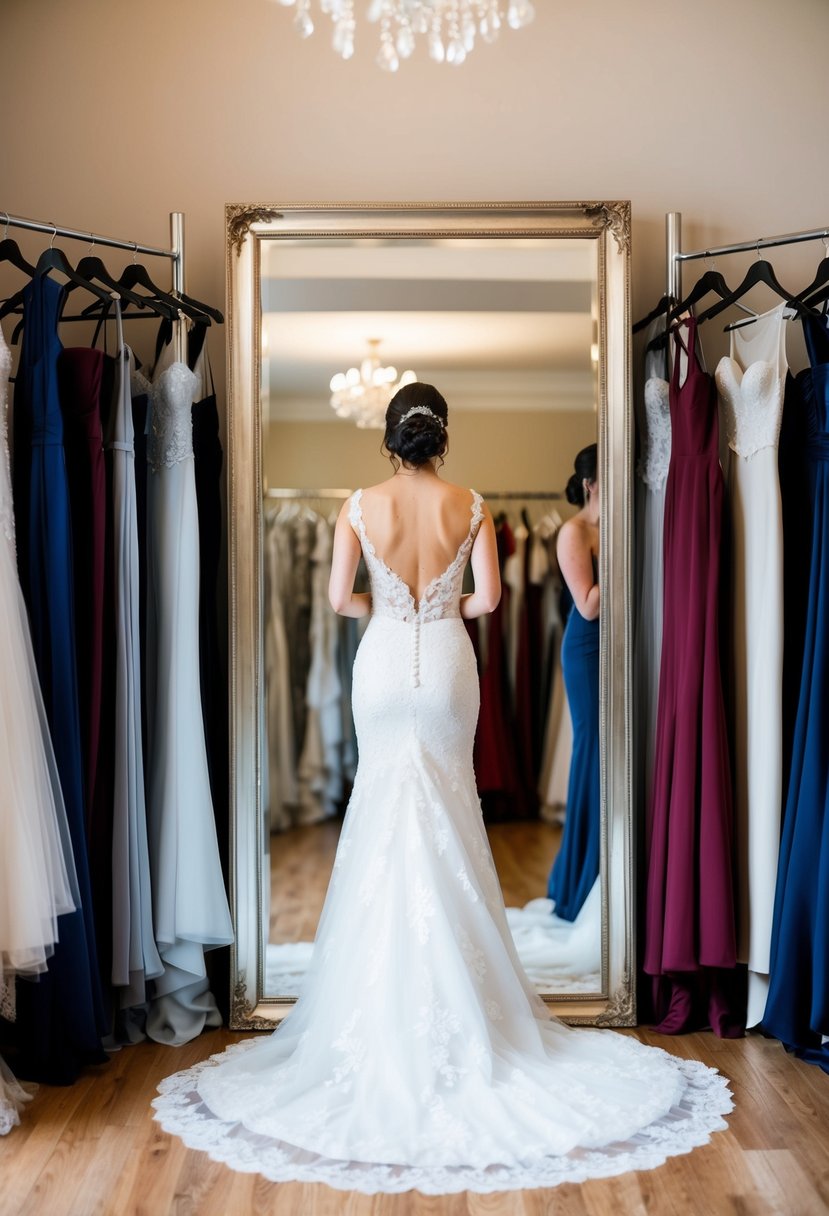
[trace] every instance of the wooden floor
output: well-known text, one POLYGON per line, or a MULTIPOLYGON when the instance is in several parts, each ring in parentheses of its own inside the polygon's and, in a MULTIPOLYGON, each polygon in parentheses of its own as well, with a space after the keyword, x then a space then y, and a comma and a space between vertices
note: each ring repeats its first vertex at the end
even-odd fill
MULTIPOLYGON (((269 940, 272 944, 313 940, 330 878, 341 827, 341 821, 332 819, 315 824, 296 827, 271 835, 271 894, 269 940)), ((562 827, 535 819, 488 825, 488 834, 506 905, 521 907, 529 901, 546 895, 548 875, 560 844, 562 827)))
POLYGON ((106 1066, 89 1072, 70 1089, 42 1088, 24 1112, 22 1125, 0 1141, 0 1216, 94 1216, 266 1216, 330 1216, 336 1212, 355 1216, 687 1216, 766 1216, 818 1216, 829 1211, 829 1076, 794 1060, 775 1042, 752 1036, 742 1041, 720 1042, 708 1033, 667 1040, 643 1030, 625 1032, 717 1067, 730 1078, 737 1103, 727 1131, 716 1133, 710 1144, 655 1170, 575 1186, 483 1196, 468 1194, 430 1198, 414 1192, 393 1196, 369 1196, 334 1191, 323 1185, 271 1184, 257 1176, 234 1173, 162 1132, 151 1118, 149 1104, 160 1079, 244 1036, 224 1031, 210 1032, 186 1047, 174 1049, 147 1043, 119 1051, 106 1066))

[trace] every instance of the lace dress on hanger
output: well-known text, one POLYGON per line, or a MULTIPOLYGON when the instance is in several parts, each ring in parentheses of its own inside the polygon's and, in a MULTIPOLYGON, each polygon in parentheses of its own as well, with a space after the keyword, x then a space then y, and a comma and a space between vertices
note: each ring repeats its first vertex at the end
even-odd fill
POLYGON ((372 614, 354 665, 353 701, 360 753, 354 790, 345 819, 304 993, 272 1036, 240 1044, 163 1082, 154 1106, 163 1128, 240 1171, 258 1171, 271 1180, 303 1180, 371 1193, 416 1189, 433 1194, 470 1190, 492 1192, 605 1176, 652 1166, 706 1141, 731 1105, 724 1079, 698 1062, 681 1060, 612 1032, 570 1029, 550 1016, 521 968, 512 940, 481 814, 471 761, 479 693, 474 651, 460 615, 461 581, 482 515, 481 498, 473 494, 469 532, 448 568, 428 585, 417 605, 410 589, 380 558, 367 534, 358 490, 349 510, 371 576, 372 614))
MULTIPOLYGON (((663 378, 668 358, 667 352, 651 351, 645 355, 645 378, 640 419, 640 455, 636 465, 637 483, 637 560, 638 590, 634 650, 635 657, 638 794, 641 806, 648 807, 651 800, 663 622, 663 531, 666 485, 671 453, 671 427, 668 379, 663 378)), ((665 316, 651 323, 646 334, 647 342, 665 330, 665 316)))

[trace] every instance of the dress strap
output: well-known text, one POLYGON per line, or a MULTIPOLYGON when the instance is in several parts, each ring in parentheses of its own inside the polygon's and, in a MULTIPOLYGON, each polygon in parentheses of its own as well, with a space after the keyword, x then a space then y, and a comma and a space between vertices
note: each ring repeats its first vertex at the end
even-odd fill
POLYGON ((365 528, 363 519, 361 506, 362 488, 358 488, 351 496, 349 500, 349 521, 353 529, 359 534, 362 540, 365 534, 365 528))
POLYGON ((674 364, 671 380, 672 386, 678 390, 687 382, 690 375, 692 366, 696 363, 702 371, 697 354, 697 339, 696 334, 697 322, 695 317, 690 315, 675 325, 672 330, 675 344, 678 348, 675 353, 674 364), (687 360, 687 366, 685 378, 680 385, 680 371, 681 365, 680 350, 685 353, 687 360), (688 345, 682 338, 681 331, 686 325, 688 329, 688 345))
POLYGON ((804 314, 802 321, 805 342, 811 367, 815 367, 829 362, 829 318, 823 317, 819 318, 804 314))
POLYGON ((478 492, 471 488, 469 489, 472 496, 471 510, 470 537, 474 539, 484 515, 483 504, 483 498, 478 492))

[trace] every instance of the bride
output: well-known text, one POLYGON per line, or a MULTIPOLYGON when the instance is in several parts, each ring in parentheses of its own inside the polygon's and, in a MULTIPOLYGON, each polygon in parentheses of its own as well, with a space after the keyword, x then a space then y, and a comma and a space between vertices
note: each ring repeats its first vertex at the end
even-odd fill
POLYGON ((714 1071, 611 1031, 571 1029, 551 1016, 522 969, 512 940, 476 792, 471 756, 479 702, 475 657, 463 621, 492 611, 501 593, 492 516, 477 493, 441 481, 436 468, 447 447, 447 405, 435 388, 418 382, 400 389, 387 408, 385 444, 396 470, 390 480, 351 495, 337 522, 330 582, 331 605, 346 616, 371 616, 354 664, 353 705, 360 759, 303 993, 286 1018, 269 1037, 246 1041, 163 1082, 153 1104, 162 1127, 235 1169, 259 1172, 271 1180, 322 1181, 339 1188, 374 1193, 413 1189, 432 1194, 544 1187, 655 1166, 706 1141, 732 1106, 725 1080, 714 1071), (369 570, 371 595, 352 592, 361 554, 369 570), (475 590, 462 596, 462 577, 470 561, 475 590))

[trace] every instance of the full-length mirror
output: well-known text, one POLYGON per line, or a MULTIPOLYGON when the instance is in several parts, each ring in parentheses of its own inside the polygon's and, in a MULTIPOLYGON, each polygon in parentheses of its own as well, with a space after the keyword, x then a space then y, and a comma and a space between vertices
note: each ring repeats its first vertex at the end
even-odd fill
POLYGON ((439 208, 228 208, 228 265, 231 300, 231 479, 235 950, 232 1017, 236 1026, 253 1026, 283 1015, 302 989, 357 767, 358 746, 351 710, 351 671, 366 621, 335 615, 327 596, 335 517, 354 491, 393 475, 381 447, 385 409, 396 388, 414 379, 435 385, 447 400, 449 445, 439 476, 483 494, 495 522, 503 595, 494 613, 466 623, 478 673, 480 708, 474 750, 476 791, 516 952, 539 993, 570 1020, 630 1021, 633 1015, 627 628, 629 416, 627 378, 627 206, 600 204, 439 208), (587 602, 559 531, 574 515, 588 544, 602 603, 587 602))

